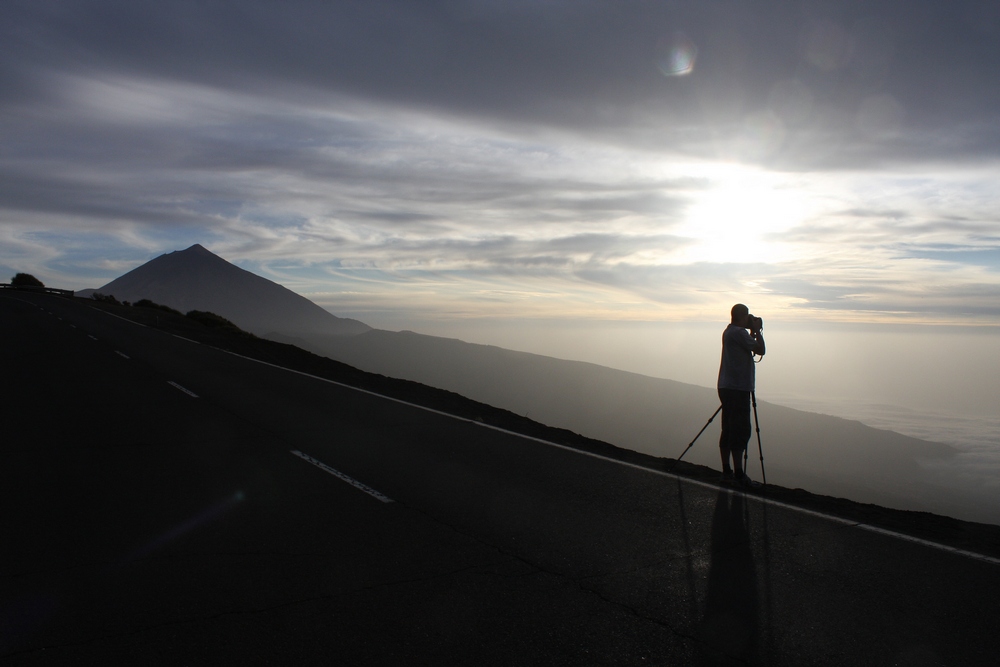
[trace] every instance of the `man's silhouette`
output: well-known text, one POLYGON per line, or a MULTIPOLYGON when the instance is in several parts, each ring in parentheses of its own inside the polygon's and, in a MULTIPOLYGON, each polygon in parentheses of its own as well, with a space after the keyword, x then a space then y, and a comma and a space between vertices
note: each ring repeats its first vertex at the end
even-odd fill
POLYGON ((750 413, 751 409, 751 393, 755 388, 755 373, 754 354, 765 355, 765 344, 760 327, 760 320, 751 316, 745 304, 735 304, 731 311, 731 322, 722 335, 722 356, 718 381, 718 391, 722 407, 722 416, 720 446, 724 481, 733 481, 748 486, 754 485, 743 469, 743 458, 751 433, 750 413))

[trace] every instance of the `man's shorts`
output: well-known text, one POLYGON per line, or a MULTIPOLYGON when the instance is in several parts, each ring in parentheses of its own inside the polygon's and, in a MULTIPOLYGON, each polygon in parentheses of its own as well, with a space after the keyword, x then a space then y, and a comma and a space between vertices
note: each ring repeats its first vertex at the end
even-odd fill
POLYGON ((750 420, 751 402, 750 392, 737 390, 720 388, 718 392, 722 406, 722 432, 720 438, 720 448, 735 452, 746 449, 751 433, 751 424, 750 420))

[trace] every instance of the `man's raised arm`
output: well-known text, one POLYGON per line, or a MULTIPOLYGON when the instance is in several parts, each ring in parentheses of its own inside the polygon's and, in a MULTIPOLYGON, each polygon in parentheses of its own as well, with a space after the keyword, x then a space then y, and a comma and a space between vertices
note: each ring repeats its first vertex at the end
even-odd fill
POLYGON ((751 334, 753 337, 755 342, 752 348, 752 352, 763 357, 765 353, 765 342, 761 331, 752 331, 751 334))

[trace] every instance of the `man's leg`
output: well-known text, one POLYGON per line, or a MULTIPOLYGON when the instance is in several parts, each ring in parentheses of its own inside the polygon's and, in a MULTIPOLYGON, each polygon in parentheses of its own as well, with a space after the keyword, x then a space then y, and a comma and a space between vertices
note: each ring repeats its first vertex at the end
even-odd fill
POLYGON ((734 452, 732 447, 734 430, 733 419, 735 413, 733 408, 732 391, 719 388, 718 392, 722 408, 721 431, 719 444, 723 473, 732 473, 733 469, 730 465, 730 457, 732 456, 736 464, 736 469, 741 469, 742 465, 739 461, 739 455, 734 452))
POLYGON ((730 426, 730 446, 734 460, 734 474, 737 479, 743 479, 743 461, 751 434, 751 399, 750 392, 734 392, 731 409, 732 419, 730 426))

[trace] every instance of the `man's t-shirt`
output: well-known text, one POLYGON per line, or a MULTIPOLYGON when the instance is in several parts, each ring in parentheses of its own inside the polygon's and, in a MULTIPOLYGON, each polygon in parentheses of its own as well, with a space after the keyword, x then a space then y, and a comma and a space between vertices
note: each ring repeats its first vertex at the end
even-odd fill
POLYGON ((723 342, 722 357, 718 381, 718 388, 745 391, 755 391, 755 367, 752 350, 756 341, 746 329, 735 324, 730 324, 723 333, 723 342))

